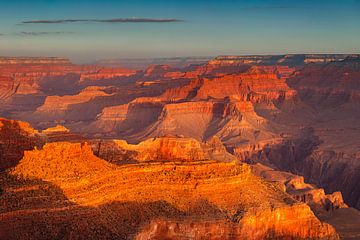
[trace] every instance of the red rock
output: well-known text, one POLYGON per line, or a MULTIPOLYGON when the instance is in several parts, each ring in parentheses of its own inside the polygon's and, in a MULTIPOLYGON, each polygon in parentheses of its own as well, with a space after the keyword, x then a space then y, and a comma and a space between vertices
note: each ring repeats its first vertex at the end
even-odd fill
MULTIPOLYGON (((214 238, 228 239, 235 238, 240 239, 247 238, 256 239, 289 237, 294 238, 316 238, 339 239, 332 226, 320 222, 306 205, 294 201, 274 186, 252 175, 250 169, 246 164, 224 163, 205 161, 179 164, 169 163, 136 164, 125 166, 112 165, 94 156, 89 146, 85 144, 53 143, 45 145, 43 149, 26 152, 24 157, 8 176, 1 175, 1 179, 5 182, 4 195, 1 199, 5 204, 5 211, 0 212, 0 216, 6 224, 4 229, 15 229, 9 233, 11 239, 22 236, 29 236, 33 238, 44 238, 42 223, 46 218, 47 236, 56 236, 62 225, 57 224, 60 216, 62 222, 73 223, 73 227, 63 229, 63 234, 77 236, 84 233, 91 236, 116 236, 121 233, 125 237, 136 235, 140 239, 146 238, 152 229, 155 237, 169 237, 174 238, 185 236, 201 239, 210 233, 214 238), (46 180, 61 190, 66 198, 62 200, 60 195, 51 193, 55 205, 49 205, 48 201, 33 201, 33 193, 38 193, 37 189, 46 189, 47 185, 39 180, 46 180), (13 180, 11 176, 27 182, 21 184, 13 180), (89 224, 84 224, 80 217, 88 219, 89 224), (29 226, 27 220, 30 216, 33 226, 29 226), (38 178, 37 185, 29 180, 38 178), (18 201, 17 206, 9 203, 14 200, 18 201), (104 230, 99 230, 94 226, 100 226, 104 230), (72 205, 66 204, 70 200, 72 205)), ((46 200, 51 197, 45 195, 46 200)))
POLYGON ((0 163, 0 171, 7 169, 16 165, 23 156, 25 150, 32 150, 36 146, 41 146, 44 141, 40 135, 37 130, 33 129, 28 123, 0 118, 0 154, 1 158, 0 163))

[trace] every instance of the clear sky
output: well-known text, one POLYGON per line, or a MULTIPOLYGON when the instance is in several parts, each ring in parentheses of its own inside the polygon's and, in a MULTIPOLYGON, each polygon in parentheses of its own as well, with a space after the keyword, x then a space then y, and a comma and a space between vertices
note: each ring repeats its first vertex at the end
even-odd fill
POLYGON ((227 54, 271 54, 294 53, 360 53, 360 0, 304 0, 300 1, 264 0, 172 0, 104 0, 100 1, 90 0, 0 0, 0 55, 15 56, 59 56, 68 57, 78 62, 87 62, 104 58, 128 58, 190 56, 211 56, 227 54))

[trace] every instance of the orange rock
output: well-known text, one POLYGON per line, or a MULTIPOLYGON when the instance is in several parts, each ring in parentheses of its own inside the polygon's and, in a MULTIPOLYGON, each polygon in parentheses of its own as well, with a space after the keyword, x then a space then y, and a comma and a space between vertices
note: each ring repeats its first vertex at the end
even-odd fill
POLYGON ((119 77, 128 77, 136 74, 137 72, 138 71, 128 69, 120 68, 102 68, 95 72, 85 73, 81 74, 79 83, 80 82, 90 81, 94 81, 104 79, 111 79, 119 77))
POLYGON ((326 239, 339 239, 332 226, 320 222, 305 204, 295 202, 289 196, 273 185, 254 176, 246 164, 222 163, 211 161, 172 163, 131 164, 126 166, 114 166, 94 156, 89 146, 85 144, 53 143, 44 146, 43 150, 28 151, 19 164, 10 172, 12 176, 28 181, 33 192, 26 190, 26 185, 14 182, 9 176, 0 175, 2 180, 7 183, 1 200, 5 203, 6 208, 0 212, 0 217, 6 225, 6 229, 10 228, 16 230, 10 233, 10 240, 16 236, 26 236, 42 238, 41 232, 43 228, 41 222, 46 220, 49 231, 47 237, 56 236, 62 226, 57 224, 60 215, 62 220, 71 223, 73 219, 77 219, 73 227, 62 229, 63 233, 77 236, 83 232, 92 236, 116 236, 121 233, 125 237, 135 236, 139 239, 150 237, 182 239, 184 236, 196 239, 202 239, 210 236, 216 239, 279 239, 283 238, 326 239), (38 180, 45 180, 59 188, 66 198, 61 200, 59 195, 53 195, 56 203, 55 208, 47 202, 31 201, 36 187, 31 183, 30 179, 37 179, 38 187, 43 188, 47 185, 38 180), (9 202, 19 197, 18 203, 15 207, 9 202), (79 215, 89 220, 89 225, 84 224, 79 215), (30 216, 33 227, 27 225, 30 216), (91 226, 101 226, 101 230, 91 226), (72 205, 65 204, 70 200, 72 205))
POLYGON ((219 139, 215 137, 207 142, 201 143, 194 139, 189 138, 163 137, 161 138, 155 138, 146 140, 137 144, 129 144, 123 140, 105 140, 91 141, 92 148, 96 155, 113 163, 122 164, 126 163, 130 161, 135 162, 151 162, 162 161, 166 162, 173 161, 185 162, 209 160, 215 160, 225 162, 234 161, 238 160, 233 155, 229 154, 219 139))
POLYGON ((24 122, 0 118, 0 171, 7 169, 16 165, 23 156, 25 150, 32 150, 36 146, 41 146, 44 141, 40 135, 37 130, 33 129, 29 124, 24 122))

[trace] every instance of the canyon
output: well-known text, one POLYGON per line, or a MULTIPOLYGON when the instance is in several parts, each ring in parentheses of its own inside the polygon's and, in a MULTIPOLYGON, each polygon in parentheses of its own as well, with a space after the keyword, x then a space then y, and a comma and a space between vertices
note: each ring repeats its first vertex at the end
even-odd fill
POLYGON ((0 57, 0 154, 0 239, 90 239, 95 236, 99 239, 360 239, 360 170, 360 56, 340 54, 296 54, 283 55, 220 56, 212 59, 198 58, 142 60, 133 61, 117 60, 103 60, 90 65, 77 65, 64 58, 20 58, 0 57))

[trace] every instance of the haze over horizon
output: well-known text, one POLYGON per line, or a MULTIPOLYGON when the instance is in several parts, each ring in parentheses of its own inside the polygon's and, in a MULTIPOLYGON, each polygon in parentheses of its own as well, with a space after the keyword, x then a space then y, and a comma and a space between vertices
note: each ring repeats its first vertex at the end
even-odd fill
POLYGON ((169 1, 153 0, 151 6, 144 1, 68 1, 45 1, 41 0, 33 1, 15 0, 17 1, 1 1, 0 18, 0 56, 56 56, 67 57, 76 62, 90 62, 97 59, 112 58, 141 58, 226 55, 264 54, 311 53, 359 53, 360 34, 358 27, 360 20, 360 3, 354 0, 336 1, 329 1, 325 4, 321 1, 283 1, 279 0, 259 1, 206 1, 202 0, 190 1, 169 1))

